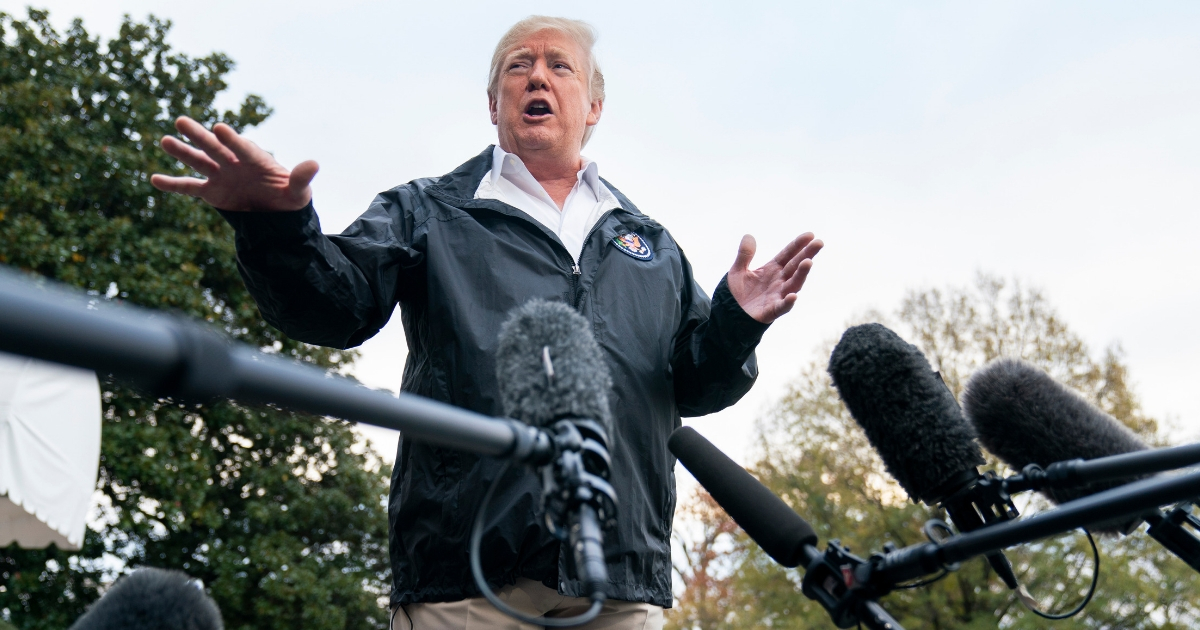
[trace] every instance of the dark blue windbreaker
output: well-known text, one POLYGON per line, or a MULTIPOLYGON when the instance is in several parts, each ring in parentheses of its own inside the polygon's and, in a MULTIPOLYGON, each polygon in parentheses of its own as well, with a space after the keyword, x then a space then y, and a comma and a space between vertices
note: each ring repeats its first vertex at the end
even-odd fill
MULTIPOLYGON (((577 269, 560 240, 529 215, 499 201, 472 198, 483 176, 491 167, 491 147, 444 177, 416 180, 378 195, 366 212, 339 236, 324 236, 312 206, 296 212, 222 213, 236 230, 239 268, 265 319, 296 340, 339 348, 354 347, 381 330, 398 303, 409 349, 401 389, 490 415, 501 413, 494 363, 498 329, 509 310, 535 297, 570 303, 589 320, 613 376, 613 484, 618 495, 618 526, 606 539, 611 598, 671 606, 670 532, 675 503, 674 459, 667 449, 667 438, 685 416, 707 415, 734 403, 749 390, 758 373, 753 350, 766 328, 741 310, 722 280, 711 301, 693 279, 691 267, 670 234, 609 184, 622 207, 604 215, 586 238, 577 269), (614 240, 633 231, 654 252, 648 261, 626 254, 614 240)), ((392 604, 459 600, 477 594, 468 565, 467 542, 475 509, 502 462, 400 439, 390 492, 390 544, 394 584, 392 604)), ((482 547, 484 572, 494 587, 527 576, 571 596, 583 595, 564 567, 569 554, 544 531, 538 507, 540 484, 532 470, 510 469, 491 505, 482 547)))

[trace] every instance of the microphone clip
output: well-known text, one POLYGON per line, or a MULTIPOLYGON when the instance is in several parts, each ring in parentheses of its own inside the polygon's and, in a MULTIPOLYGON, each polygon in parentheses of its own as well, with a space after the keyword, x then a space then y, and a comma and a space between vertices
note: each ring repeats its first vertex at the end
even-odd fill
POLYGON ((1009 483, 991 471, 986 471, 958 490, 940 501, 940 505, 950 513, 960 531, 972 531, 981 527, 1015 519, 1021 516, 1012 500, 1009 483))
MULTIPOLYGON (((987 471, 981 474, 967 473, 967 477, 974 477, 970 481, 940 501, 940 505, 948 514, 960 532, 969 532, 1000 523, 1017 519, 1020 515, 1012 500, 1006 480, 991 471, 987 471)), ((1010 563, 1004 555, 998 551, 987 555, 988 561, 997 575, 1010 590, 1018 588, 1018 581, 1010 563)))
POLYGON ((1155 510, 1147 515, 1145 519, 1150 525, 1146 533, 1151 536, 1195 570, 1200 572, 1200 539, 1197 535, 1200 531, 1200 519, 1193 512, 1193 507, 1197 502, 1187 501, 1177 505, 1165 514, 1159 510, 1155 510))
POLYGON ((548 530, 559 540, 568 540, 567 515, 578 510, 581 505, 592 505, 605 531, 616 524, 616 494, 609 481, 611 461, 607 448, 607 437, 601 426, 592 420, 570 418, 557 421, 548 431, 556 454, 552 461, 541 467, 542 483, 542 502, 548 530))
POLYGON ((856 575, 858 568, 867 562, 851 553, 849 548, 841 544, 840 540, 830 540, 824 554, 814 551, 805 570, 801 590, 805 596, 821 605, 829 614, 835 626, 839 628, 852 628, 859 624, 859 603, 865 593, 863 587, 858 581, 856 575))
POLYGON ((572 551, 576 573, 582 583, 585 594, 595 602, 605 600, 608 577, 603 548, 603 533, 616 527, 616 493, 609 481, 611 461, 607 446, 607 433, 599 423, 589 419, 568 418, 557 421, 548 431, 556 453, 552 461, 541 466, 542 486, 542 504, 548 530, 554 537, 568 544, 572 551))
POLYGON ((873 554, 869 560, 852 554, 850 549, 838 540, 831 540, 823 554, 809 546, 808 562, 802 582, 802 593, 825 609, 837 628, 853 628, 863 625, 874 630, 903 630, 902 626, 879 605, 878 599, 896 589, 902 581, 926 575, 939 569, 946 573, 958 567, 942 565, 937 555, 938 545, 937 541, 900 550, 890 543, 884 546, 883 553, 873 554))

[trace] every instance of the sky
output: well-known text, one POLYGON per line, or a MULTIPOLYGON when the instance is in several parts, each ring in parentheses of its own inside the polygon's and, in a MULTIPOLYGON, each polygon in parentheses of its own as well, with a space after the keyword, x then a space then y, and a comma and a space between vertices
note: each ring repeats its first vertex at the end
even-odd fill
MULTIPOLYGON (((1195 242, 1200 220, 1200 2, 1055 2, 544 2, 260 1, 57 0, 39 3, 61 27, 78 15, 93 34, 114 35, 124 14, 172 19, 171 44, 191 56, 220 51, 237 61, 223 105, 233 108, 248 92, 262 95, 276 113, 247 135, 288 166, 313 158, 323 167, 314 182, 315 204, 326 232, 340 231, 363 211, 376 193, 413 179, 448 172, 495 141, 483 90, 495 40, 516 20, 537 12, 585 19, 600 32, 596 50, 608 84, 604 116, 584 154, 645 212, 667 226, 692 261, 698 281, 710 293, 732 262, 742 233, 754 234, 763 261, 799 233, 813 230, 826 244, 793 311, 771 327, 759 348, 761 376, 753 391, 730 410, 686 421, 742 463, 753 458, 754 425, 824 342, 839 337, 849 319, 869 309, 892 311, 908 289, 968 285, 980 270, 1042 289, 1065 322, 1097 353, 1113 343, 1123 347, 1136 391, 1149 414, 1175 423, 1174 442, 1200 441, 1200 334, 1186 332, 1200 312, 1200 269, 1195 242)), ((398 317, 364 347, 354 373, 372 387, 397 390, 406 351, 398 317)), ((395 434, 367 431, 385 456, 395 451, 395 434)), ((0 10, 22 15, 24 3, 0 0, 0 10)))

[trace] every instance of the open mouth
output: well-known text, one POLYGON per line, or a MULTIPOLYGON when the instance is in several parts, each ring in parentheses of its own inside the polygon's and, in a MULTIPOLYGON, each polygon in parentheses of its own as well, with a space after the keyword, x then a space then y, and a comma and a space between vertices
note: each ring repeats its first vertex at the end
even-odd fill
POLYGON ((551 115, 551 110, 549 105, 546 101, 540 100, 534 100, 528 104, 524 112, 526 116, 534 118, 539 118, 551 115))

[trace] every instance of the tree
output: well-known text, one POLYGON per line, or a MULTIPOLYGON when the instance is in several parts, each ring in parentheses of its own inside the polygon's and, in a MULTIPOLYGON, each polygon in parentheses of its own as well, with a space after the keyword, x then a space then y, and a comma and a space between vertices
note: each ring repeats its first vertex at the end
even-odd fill
MULTIPOLYGON (((803 372, 769 417, 759 424, 759 456, 751 471, 813 525, 824 542, 837 537, 863 555, 878 550, 887 542, 902 546, 922 541, 921 526, 928 518, 945 517, 909 501, 902 489, 887 475, 878 457, 841 402, 825 370, 831 341, 803 372)), ((880 321, 920 348, 957 396, 971 373, 997 357, 1020 357, 1048 371, 1154 444, 1163 442, 1157 423, 1143 412, 1131 388, 1119 347, 1111 347, 1094 360, 1082 340, 1067 328, 1040 292, 981 274, 973 287, 908 292, 891 323, 879 313, 868 314, 861 321, 880 321)), ((1191 628, 1200 622, 1200 581, 1194 571, 1142 532, 1128 537, 1099 539, 1102 567, 1095 599, 1070 624, 1098 628, 1191 628)), ((670 613, 671 628, 809 628, 832 627, 825 611, 799 593, 800 571, 783 571, 737 529, 728 540, 711 544, 695 536, 678 544, 695 549, 707 546, 724 554, 709 564, 727 567, 723 579, 728 601, 738 602, 719 623, 702 622, 696 596, 686 591, 678 610, 670 613)), ((882 602, 905 628, 1048 628, 1057 626, 1030 613, 1004 588, 983 559, 975 559, 932 586, 890 593, 882 602)), ((1007 551, 1020 578, 1045 611, 1061 612, 1074 607, 1082 598, 1092 577, 1091 550, 1085 537, 1077 532, 1007 551)), ((715 510, 691 530, 724 531, 728 517, 715 510)), ((677 569, 689 591, 698 577, 712 582, 714 578, 684 564, 677 569)), ((1017 502, 1024 515, 1047 507, 1045 501, 1026 496, 1017 502)), ((687 537, 687 525, 677 528, 687 537)), ((989 456, 990 465, 1003 469, 989 456)))
POLYGON ((676 521, 676 532, 673 541, 678 548, 673 550, 674 568, 686 587, 672 610, 668 612, 673 628, 723 628, 731 618, 736 618, 734 611, 744 608, 749 603, 736 588, 735 579, 726 563, 745 554, 745 536, 739 537, 737 525, 725 513, 709 494, 698 489, 682 503, 676 521), (680 534, 681 528, 689 533, 680 534))
MULTIPOLYGON (((196 406, 145 398, 115 383, 104 382, 102 449, 98 486, 102 513, 98 523, 89 529, 81 551, 0 549, 0 619, 23 629, 66 628, 116 575, 142 565, 180 569, 202 580, 220 606, 228 628, 383 628, 387 622, 381 600, 390 586, 386 547, 386 469, 368 453, 346 423, 268 408, 250 408, 230 403, 196 406)), ((186 174, 185 168, 157 148, 156 139, 173 132, 172 118, 183 113, 209 125, 221 120, 240 130, 261 123, 271 111, 258 96, 248 95, 237 111, 218 112, 213 103, 234 63, 219 53, 196 59, 172 51, 166 40, 171 24, 151 17, 143 24, 125 18, 117 37, 103 46, 77 20, 61 35, 50 25, 46 12, 30 10, 25 21, 0 13, 0 263, 71 284, 100 298, 165 309, 204 320, 239 341, 334 371, 350 364, 355 353, 308 346, 287 338, 263 321, 236 271, 232 231, 215 211, 192 199, 158 192, 148 182, 150 172, 186 174)))

